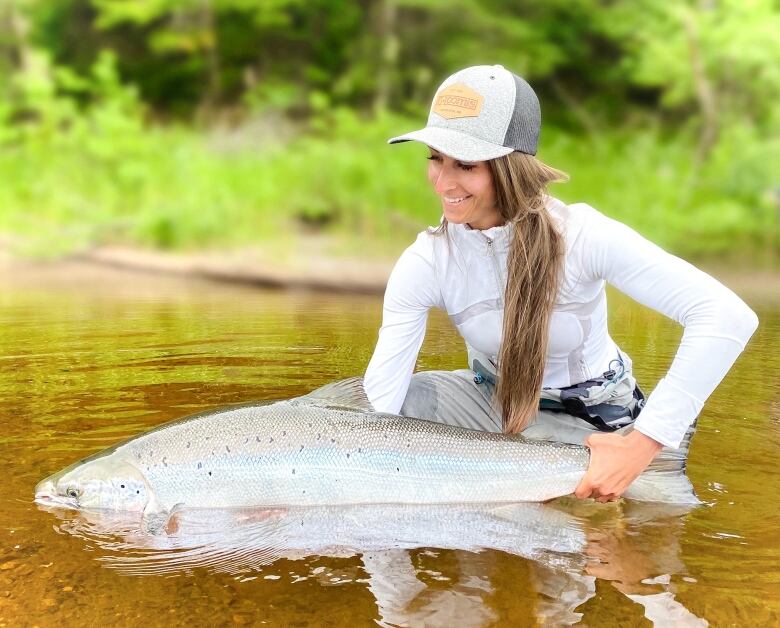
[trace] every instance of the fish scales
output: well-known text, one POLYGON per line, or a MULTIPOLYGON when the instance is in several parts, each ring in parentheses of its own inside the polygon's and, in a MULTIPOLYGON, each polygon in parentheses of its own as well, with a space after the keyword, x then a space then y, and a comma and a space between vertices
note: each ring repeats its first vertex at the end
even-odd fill
POLYGON ((369 415, 354 411, 295 406, 287 401, 266 406, 245 408, 203 416, 146 434, 116 449, 116 453, 138 461, 161 501, 205 507, 227 507, 247 505, 319 505, 341 503, 403 502, 408 503, 446 503, 456 501, 517 501, 524 499, 536 501, 571 492, 587 466, 588 455, 582 448, 550 443, 543 447, 515 438, 389 415, 369 415), (548 478, 551 460, 559 467, 554 477, 548 478), (167 452, 164 462, 159 452, 167 452))

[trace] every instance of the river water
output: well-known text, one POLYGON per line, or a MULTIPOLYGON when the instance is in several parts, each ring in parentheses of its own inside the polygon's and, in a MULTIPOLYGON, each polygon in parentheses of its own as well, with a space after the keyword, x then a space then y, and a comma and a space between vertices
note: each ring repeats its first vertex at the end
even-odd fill
MULTIPOLYGON (((780 305, 776 296, 739 281, 730 285, 755 308, 762 323, 746 351, 703 409, 689 459, 689 476, 705 505, 683 514, 628 503, 595 506, 569 499, 496 520, 471 511, 416 511, 405 519, 396 512, 372 525, 397 543, 360 552, 332 552, 325 547, 231 572, 203 566, 161 575, 130 575, 105 566, 109 544, 72 531, 61 518, 32 503, 33 486, 43 477, 80 458, 170 419, 231 403, 292 397, 336 379, 362 373, 370 356, 381 316, 381 298, 261 290, 139 274, 91 270, 74 264, 48 268, 7 269, 0 274, 0 456, 4 462, 0 540, 0 626, 165 625, 281 625, 285 626, 400 625, 556 625, 579 622, 587 626, 701 625, 780 625, 780 536, 777 531, 780 488, 780 305)), ((610 291, 610 333, 633 358, 635 373, 647 393, 668 367, 682 332, 678 325, 610 291)), ((433 312, 418 369, 462 368, 466 353, 445 316, 433 312)))

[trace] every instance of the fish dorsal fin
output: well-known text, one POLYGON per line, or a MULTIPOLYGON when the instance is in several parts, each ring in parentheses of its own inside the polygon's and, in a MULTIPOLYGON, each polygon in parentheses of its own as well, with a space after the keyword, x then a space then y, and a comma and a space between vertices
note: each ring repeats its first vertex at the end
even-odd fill
POLYGON ((298 397, 293 401, 322 406, 329 406, 374 413, 374 409, 365 392, 362 377, 352 377, 327 384, 305 395, 298 397))

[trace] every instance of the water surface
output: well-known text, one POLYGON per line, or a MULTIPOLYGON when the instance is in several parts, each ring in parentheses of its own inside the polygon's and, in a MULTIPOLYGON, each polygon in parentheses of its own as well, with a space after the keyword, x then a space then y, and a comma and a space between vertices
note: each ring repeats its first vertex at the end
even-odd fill
MULTIPOLYGON (((282 557, 236 574, 202 568, 165 575, 124 575, 100 562, 107 550, 88 536, 68 533, 59 518, 32 503, 33 488, 38 480, 75 460, 163 422, 191 413, 232 403, 291 397, 336 379, 362 373, 372 351, 381 315, 381 298, 298 292, 273 292, 137 274, 88 270, 74 264, 57 268, 5 270, 0 276, 0 453, 6 468, 0 526, 0 625, 367 625, 524 625, 580 622, 589 626, 696 625, 777 625, 780 621, 777 508, 780 485, 780 308, 758 291, 743 295, 757 312, 762 324, 747 350, 704 408, 692 446, 688 472, 705 506, 683 515, 644 508, 636 504, 593 506, 571 500, 556 504, 569 543, 558 554, 560 562, 524 554, 516 545, 483 550, 442 547, 441 537, 420 535, 428 545, 340 556, 324 547, 319 554, 282 557)), ((647 393, 668 367, 682 332, 678 325, 616 293, 609 293, 611 334, 630 355, 640 382, 647 393)), ((434 312, 418 365, 420 369, 464 367, 466 353, 445 317, 434 312)), ((411 525, 433 529, 433 522, 453 522, 446 528, 495 536, 496 542, 524 534, 522 526, 487 529, 480 513, 438 513, 415 512, 411 525)), ((546 536, 557 525, 544 522, 546 536)), ((557 543, 531 536, 538 544, 557 543)))

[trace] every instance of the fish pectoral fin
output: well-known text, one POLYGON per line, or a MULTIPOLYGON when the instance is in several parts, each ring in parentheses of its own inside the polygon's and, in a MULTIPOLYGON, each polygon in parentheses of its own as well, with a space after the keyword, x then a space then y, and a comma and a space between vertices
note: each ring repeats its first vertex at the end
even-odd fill
POLYGON ((149 513, 144 513, 142 520, 142 531, 147 534, 154 535, 158 535, 162 533, 168 520, 168 513, 164 510, 163 512, 149 513))
POLYGON ((343 409, 357 410, 367 412, 375 411, 364 390, 362 377, 352 377, 327 384, 307 394, 290 401, 297 402, 303 402, 318 405, 333 406, 343 409))
POLYGON ((143 512, 142 523, 142 532, 153 535, 168 534, 168 535, 175 534, 179 528, 179 515, 184 506, 184 503, 178 503, 170 509, 166 509, 162 507, 154 500, 150 500, 143 512))
POLYGON ((163 526, 163 530, 166 534, 171 535, 175 534, 179 531, 180 525, 181 513, 184 507, 184 503, 178 503, 169 511, 167 520, 163 526))

